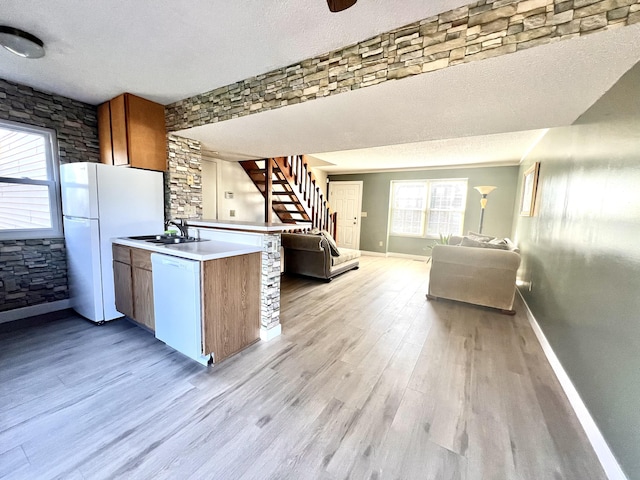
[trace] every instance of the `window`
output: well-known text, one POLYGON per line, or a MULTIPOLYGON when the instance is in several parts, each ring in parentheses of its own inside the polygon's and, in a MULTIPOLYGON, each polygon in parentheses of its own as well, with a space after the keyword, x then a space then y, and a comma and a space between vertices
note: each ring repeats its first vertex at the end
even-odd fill
POLYGON ((462 234, 466 201, 467 179, 448 179, 440 180, 392 181, 391 224, 390 231, 392 235, 404 236, 435 237, 441 234, 449 234, 458 235, 462 234))
POLYGON ((58 175, 58 163, 55 153, 55 133, 51 130, 0 120, 0 240, 32 238, 42 238, 62 236, 58 175))

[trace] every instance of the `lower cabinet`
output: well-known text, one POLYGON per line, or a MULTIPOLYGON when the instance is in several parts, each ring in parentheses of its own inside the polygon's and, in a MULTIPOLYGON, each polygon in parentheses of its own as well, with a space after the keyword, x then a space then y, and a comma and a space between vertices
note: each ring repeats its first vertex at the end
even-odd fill
POLYGON ((153 295, 153 285, 151 263, 150 258, 151 252, 145 250, 118 245, 113 245, 113 263, 116 305, 116 309, 131 319, 153 331, 155 330, 153 295))
POLYGON ((216 364, 260 339, 260 307, 261 253, 253 253, 208 261, 202 263, 203 331, 203 353, 207 354, 213 352, 216 364))
POLYGON ((132 290, 132 269, 131 265, 114 260, 113 265, 115 289, 115 299, 116 309, 121 313, 131 318, 134 318, 133 299, 131 294, 132 290))
POLYGON ((144 325, 151 330, 155 330, 154 311, 153 288, 152 271, 133 266, 132 273, 132 283, 134 320, 144 325))
MULTIPOLYGON (((216 364, 259 340, 261 304, 260 297, 261 273, 261 252, 204 261, 200 265, 200 280, 197 294, 201 299, 200 308, 202 325, 199 354, 206 355, 213 354, 216 364)), ((151 261, 151 251, 142 249, 113 244, 113 263, 116 305, 117 310, 141 325, 155 332, 154 292, 153 287, 153 271, 151 261)), ((165 272, 156 264, 156 277, 159 287, 163 287, 161 279, 165 272)), ((179 350, 166 339, 161 340, 179 350)), ((178 321, 187 321, 178 315, 178 321)), ((170 309, 163 309, 164 314, 170 309)))

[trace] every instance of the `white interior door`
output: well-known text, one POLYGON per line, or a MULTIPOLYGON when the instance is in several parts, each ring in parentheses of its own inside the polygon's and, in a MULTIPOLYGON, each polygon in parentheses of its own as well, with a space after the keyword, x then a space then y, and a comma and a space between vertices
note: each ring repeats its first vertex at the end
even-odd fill
POLYGON ((337 214, 337 235, 336 242, 339 247, 354 249, 359 249, 363 183, 362 181, 344 182, 329 182, 329 200, 332 208, 337 214))

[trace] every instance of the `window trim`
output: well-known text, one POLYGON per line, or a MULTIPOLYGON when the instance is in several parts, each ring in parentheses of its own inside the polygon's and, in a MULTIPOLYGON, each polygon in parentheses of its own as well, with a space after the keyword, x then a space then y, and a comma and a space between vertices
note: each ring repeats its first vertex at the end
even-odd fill
POLYGON ((442 178, 420 179, 412 179, 390 180, 390 187, 389 217, 388 228, 388 235, 391 237, 429 239, 439 239, 438 235, 431 235, 427 234, 429 215, 431 210, 429 207, 431 199, 431 184, 438 182, 447 182, 462 181, 466 182, 467 186, 463 203, 462 216, 463 220, 460 235, 464 232, 464 219, 466 212, 466 207, 469 179, 465 177, 458 177, 456 178, 442 178), (424 183, 426 187, 426 191, 427 195, 425 201, 425 207, 422 220, 423 230, 422 234, 393 233, 392 228, 394 193, 394 185, 399 183, 424 183))
POLYGON ((45 148, 46 168, 49 180, 41 180, 7 177, 0 176, 0 183, 48 186, 51 221, 51 228, 27 229, 16 229, 0 231, 0 241, 55 238, 63 238, 63 234, 59 164, 57 148, 57 135, 54 129, 31 125, 0 119, 0 127, 45 136, 44 146, 45 148))

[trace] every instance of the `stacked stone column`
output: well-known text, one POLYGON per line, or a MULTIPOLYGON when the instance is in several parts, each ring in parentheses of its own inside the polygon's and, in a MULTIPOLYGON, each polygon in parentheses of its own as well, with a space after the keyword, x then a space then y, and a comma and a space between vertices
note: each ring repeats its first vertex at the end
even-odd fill
POLYGON ((262 241, 262 263, 261 286, 261 323, 262 329, 268 331, 274 328, 279 328, 280 298, 280 267, 281 257, 280 252, 281 238, 280 234, 272 234, 268 235, 264 235, 262 241))

